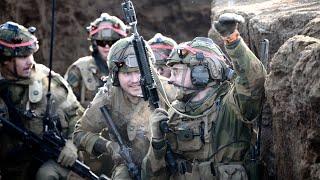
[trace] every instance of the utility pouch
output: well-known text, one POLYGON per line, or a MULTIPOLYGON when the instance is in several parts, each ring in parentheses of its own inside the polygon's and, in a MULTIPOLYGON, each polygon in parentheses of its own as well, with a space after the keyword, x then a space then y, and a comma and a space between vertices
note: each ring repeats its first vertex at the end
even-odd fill
POLYGON ((195 151, 201 149, 203 145, 203 143, 201 140, 199 135, 195 135, 193 130, 191 129, 184 129, 186 130, 181 130, 177 131, 177 140, 178 150, 183 151, 195 151))
POLYGON ((219 180, 248 180, 248 177, 246 171, 244 167, 241 163, 232 163, 224 164, 222 163, 220 164, 221 163, 217 164, 215 168, 216 170, 216 174, 219 180))
POLYGON ((179 129, 177 132, 177 136, 178 140, 183 141, 189 141, 193 139, 194 138, 194 134, 192 130, 193 129, 179 129))
POLYGON ((175 131, 176 139, 178 147, 177 149, 181 151, 195 151, 201 149, 203 146, 204 145, 202 140, 201 139, 199 129, 199 121, 193 121, 189 122, 183 122, 176 126, 175 131))

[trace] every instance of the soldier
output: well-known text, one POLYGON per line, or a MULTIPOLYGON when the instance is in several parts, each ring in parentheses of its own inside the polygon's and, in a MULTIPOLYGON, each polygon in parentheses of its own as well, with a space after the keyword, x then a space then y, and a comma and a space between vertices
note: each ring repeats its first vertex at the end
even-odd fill
MULTIPOLYGON (((163 36, 161 33, 157 33, 154 37, 149 40, 148 43, 150 46, 152 50, 155 57, 154 61, 152 62, 154 67, 159 75, 159 80, 161 81, 161 85, 163 86, 164 91, 160 93, 160 99, 167 103, 165 104, 170 104, 174 99, 176 92, 175 88, 172 86, 168 84, 168 81, 171 73, 170 68, 166 65, 167 59, 172 50, 177 44, 174 40, 168 37, 163 36)), ((158 85, 160 85, 160 82, 158 82, 158 85)))
MULTIPOLYGON (((44 133, 44 124, 43 120, 46 113, 47 100, 46 96, 48 89, 48 79, 49 69, 43 65, 35 63, 33 55, 39 48, 37 39, 33 34, 34 28, 27 29, 19 24, 12 22, 6 22, 0 26, 0 88, 1 102, 4 101, 1 105, 2 114, 9 116, 9 120, 18 126, 29 130, 40 136, 44 133)), ((67 139, 65 146, 62 149, 57 162, 50 160, 43 163, 38 171, 33 167, 38 167, 34 157, 38 157, 42 153, 40 149, 29 150, 28 144, 23 144, 21 140, 3 127, 0 131, 0 164, 1 174, 3 179, 37 179, 41 180, 52 179, 66 179, 69 172, 64 166, 68 167, 73 165, 77 158, 77 149, 72 140, 72 135, 76 121, 82 116, 83 109, 67 83, 59 74, 52 72, 51 89, 51 112, 59 118, 56 127, 63 137, 67 139)))
POLYGON ((107 57, 110 47, 119 39, 127 36, 126 32, 127 28, 125 24, 118 18, 110 15, 106 13, 102 13, 101 16, 91 23, 89 27, 87 27, 89 34, 88 40, 92 41, 91 42, 90 51, 92 52, 91 56, 82 57, 72 64, 68 69, 65 75, 65 78, 72 88, 75 94, 83 107, 87 107, 95 95, 99 87, 101 87, 105 78, 109 74, 109 70, 107 64, 107 57))
POLYGON ((249 49, 244 42, 236 29, 237 23, 236 15, 223 16, 228 21, 227 26, 222 20, 217 24, 225 30, 218 31, 224 36, 226 49, 232 60, 237 76, 234 81, 227 81, 233 75, 228 75, 229 69, 225 62, 223 53, 211 39, 198 37, 191 41, 179 44, 172 52, 167 63, 171 68, 170 82, 178 88, 178 93, 168 112, 162 109, 157 109, 152 113, 150 121, 152 139, 150 149, 143 162, 142 179, 166 179, 170 178, 177 179, 247 179, 247 174, 244 168, 248 159, 251 140, 251 124, 258 117, 262 103, 261 101, 264 89, 264 83, 266 72, 262 64, 249 49), (165 151, 172 152, 174 159, 169 166, 165 151), (168 130, 165 135, 159 126, 168 123, 168 130), (224 31, 230 32, 225 35, 224 31))
POLYGON ((154 37, 149 40, 148 43, 150 46, 155 56, 155 60, 153 63, 153 64, 157 71, 159 75, 163 76, 167 78, 170 78, 171 72, 169 67, 167 66, 166 65, 167 59, 172 50, 177 44, 174 40, 168 37, 163 36, 161 33, 157 33, 154 37))
MULTIPOLYGON (((102 88, 99 91, 80 120, 76 123, 76 129, 74 133, 74 142, 80 149, 94 155, 98 156, 104 153, 109 154, 113 154, 115 166, 112 179, 131 179, 129 175, 127 167, 119 159, 117 153, 117 149, 119 145, 112 140, 103 138, 99 133, 108 126, 100 110, 102 106, 106 105, 117 128, 125 142, 132 150, 134 162, 139 166, 149 147, 149 131, 148 118, 151 112, 149 109, 149 104, 142 99, 142 93, 140 83, 140 74, 132 42, 133 36, 125 38, 121 39, 114 44, 111 48, 108 57, 108 65, 110 70, 110 74, 108 82, 112 82, 112 84, 107 84, 102 88)), ((150 63, 154 56, 149 46, 147 52, 150 63)))
MULTIPOLYGON (((89 34, 88 40, 92 41, 91 42, 90 51, 92 52, 91 56, 86 56, 79 59, 70 66, 65 74, 65 78, 72 87, 74 93, 76 94, 77 98, 83 106, 83 107, 87 107, 94 97, 98 90, 98 88, 102 86, 105 80, 109 73, 109 70, 107 64, 107 56, 109 52, 111 46, 118 40, 123 37, 128 36, 126 32, 127 28, 125 24, 118 18, 110 15, 106 13, 102 13, 101 16, 91 23, 89 27, 87 27, 89 34)), ((102 156, 98 159, 94 157, 90 157, 87 153, 83 153, 85 162, 94 172, 99 174, 103 173, 106 174, 110 174, 111 169, 113 165, 106 164, 102 162, 111 161, 111 157, 106 156, 102 156)), ((102 134, 106 134, 105 132, 102 134)))

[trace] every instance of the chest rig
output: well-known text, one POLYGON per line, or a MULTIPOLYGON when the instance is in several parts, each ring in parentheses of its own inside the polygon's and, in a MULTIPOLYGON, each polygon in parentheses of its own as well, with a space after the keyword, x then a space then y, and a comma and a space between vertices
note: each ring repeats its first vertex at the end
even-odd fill
MULTIPOLYGON (((43 131, 43 119, 45 116, 47 101, 45 97, 47 90, 47 84, 46 77, 47 79, 48 69, 44 66, 36 63, 30 79, 13 82, 8 84, 7 93, 7 99, 6 103, 11 112, 10 113, 10 119, 30 130, 37 134, 41 134, 43 131)), ((51 115, 52 121, 58 122, 57 126, 60 131, 62 129, 61 125, 66 126, 66 122, 61 122, 60 119, 64 117, 62 110, 57 111, 57 103, 55 99, 51 98, 50 112, 55 112, 51 115)), ((53 79, 57 80, 57 75, 52 71, 53 79)), ((53 95, 59 92, 56 89, 53 95)), ((57 81, 62 82, 62 85, 67 86, 60 80, 57 81)))
POLYGON ((212 134, 214 134, 216 121, 219 113, 222 102, 222 99, 226 93, 229 86, 226 82, 219 87, 220 88, 210 90, 206 97, 200 102, 196 104, 190 105, 198 108, 190 110, 185 110, 186 104, 180 101, 173 101, 172 106, 168 111, 169 117, 168 125, 171 130, 171 132, 167 134, 167 137, 170 142, 172 146, 173 151, 179 154, 183 154, 184 158, 188 160, 198 159, 200 161, 207 161, 213 152, 212 146, 213 142, 212 134))
POLYGON ((170 136, 170 142, 174 142, 172 145, 175 150, 179 153, 190 151, 196 151, 201 149, 204 145, 212 142, 212 139, 210 133, 214 128, 213 124, 217 116, 217 108, 214 104, 212 107, 203 113, 203 115, 192 118, 179 114, 172 109, 169 109, 169 120, 168 124, 172 132, 170 136))
POLYGON ((82 79, 80 90, 80 101, 82 104, 87 100, 92 100, 99 87, 103 86, 103 82, 102 80, 106 75, 99 73, 99 70, 97 66, 94 62, 94 60, 92 56, 82 58, 74 65, 79 69, 82 79), (90 91, 87 94, 86 90, 90 91))

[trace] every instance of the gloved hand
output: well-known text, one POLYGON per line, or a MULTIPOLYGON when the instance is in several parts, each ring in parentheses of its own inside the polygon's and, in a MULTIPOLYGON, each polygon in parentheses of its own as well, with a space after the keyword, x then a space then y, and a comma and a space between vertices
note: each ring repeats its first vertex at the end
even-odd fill
POLYGON ((73 165, 77 159, 78 155, 77 153, 77 149, 75 145, 74 145, 72 140, 67 140, 65 144, 65 145, 60 153, 58 160, 58 164, 59 163, 64 166, 68 167, 73 165))
POLYGON ((107 141, 106 146, 107 152, 105 153, 109 153, 107 154, 111 155, 113 161, 115 165, 119 164, 123 160, 121 156, 120 155, 120 147, 118 143, 113 141, 107 141))
POLYGON ((160 123, 163 121, 168 121, 168 114, 164 109, 158 108, 151 114, 150 118, 151 136, 152 138, 157 139, 163 139, 164 137, 164 132, 161 131, 160 127, 160 123))
POLYGON ((221 15, 220 14, 218 21, 214 21, 214 27, 221 36, 226 38, 228 37, 235 32, 239 23, 243 23, 245 22, 245 18, 244 20, 243 16, 233 13, 225 13, 221 15))

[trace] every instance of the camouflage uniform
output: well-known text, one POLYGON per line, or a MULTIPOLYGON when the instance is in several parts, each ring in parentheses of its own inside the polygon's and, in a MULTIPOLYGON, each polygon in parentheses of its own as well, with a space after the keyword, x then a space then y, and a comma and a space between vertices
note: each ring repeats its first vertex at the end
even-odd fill
MULTIPOLYGON (((100 110, 102 106, 106 105, 116 126, 125 142, 132 150, 134 162, 139 166, 149 147, 149 133, 148 118, 150 115, 149 104, 141 98, 139 97, 134 101, 132 100, 132 96, 122 89, 118 77, 118 72, 132 72, 139 71, 135 54, 131 42, 133 37, 129 37, 117 41, 112 47, 108 56, 108 63, 110 70, 110 83, 101 88, 81 119, 77 122, 76 129, 74 133, 74 142, 79 148, 93 155, 99 155, 104 153, 111 154, 115 157, 116 152, 108 146, 114 139, 106 139, 100 135, 100 132, 108 126, 100 110)), ((127 167, 120 161, 114 160, 115 166, 112 179, 131 179, 129 175, 127 167)), ((154 56, 151 51, 148 47, 148 53, 150 59, 154 56)))
MULTIPOLYGON (((247 179, 246 173, 243 167, 250 147, 251 137, 251 122, 255 120, 260 110, 263 91, 264 80, 266 72, 262 64, 249 49, 241 38, 231 44, 226 46, 227 51, 232 60, 237 76, 234 81, 228 81, 225 76, 226 68, 226 64, 222 61, 223 56, 217 45, 205 43, 201 45, 201 41, 197 38, 190 42, 180 44, 169 57, 169 66, 178 63, 186 63, 190 67, 197 66, 198 62, 196 57, 200 51, 206 58, 211 56, 214 63, 208 63, 210 78, 217 81, 209 81, 208 86, 212 83, 211 88, 203 99, 195 102, 191 102, 181 99, 174 101, 167 114, 157 112, 151 117, 164 119, 168 118, 168 126, 172 130, 161 139, 153 139, 148 153, 143 162, 143 179, 235 179, 247 179), (168 171, 165 157, 167 146, 165 139, 169 140, 177 165, 177 171, 172 174, 168 171)), ((193 91, 188 94, 197 93, 197 91, 193 91)))
POLYGON ((127 36, 125 24, 119 19, 106 13, 102 13, 101 16, 91 23, 89 27, 87 28, 89 32, 89 36, 88 40, 92 41, 90 49, 92 51, 92 55, 90 56, 83 57, 74 62, 68 69, 65 75, 65 78, 70 85, 71 85, 74 92, 81 104, 86 108, 89 103, 94 97, 98 90, 98 88, 102 86, 104 81, 108 75, 109 71, 107 66, 106 59, 103 59, 98 51, 97 46, 98 46, 97 41, 108 41, 108 45, 111 45, 118 40, 123 37, 127 36), (99 25, 103 23, 100 27, 99 25))
POLYGON ((159 74, 168 78, 170 77, 170 71, 169 67, 166 66, 167 59, 171 52, 171 51, 177 44, 174 40, 168 37, 163 36, 161 33, 157 33, 154 37, 149 40, 148 39, 148 44, 149 44, 155 56, 155 58, 153 62, 154 67, 156 68, 159 74))
MULTIPOLYGON (((87 107, 93 99, 98 91, 98 88, 102 87, 109 73, 109 70, 106 61, 106 59, 102 58, 97 46, 100 45, 96 42, 103 41, 107 41, 109 46, 121 38, 127 36, 125 24, 119 19, 106 13, 102 13, 100 17, 90 24, 87 28, 89 35, 88 41, 89 39, 91 41, 91 45, 90 49, 92 52, 92 56, 86 56, 81 58, 76 61, 70 66, 65 74, 65 78, 72 87, 73 91, 77 97, 83 107, 87 107)), ((84 152, 83 154, 85 163, 90 167, 92 171, 98 174, 104 173, 105 174, 110 174, 112 166, 111 166, 102 162, 111 161, 111 157, 106 156, 104 155, 98 158, 93 157, 84 152)), ((103 134, 107 134, 105 131, 103 134)))
MULTIPOLYGON (((43 134, 43 118, 45 114, 47 102, 46 96, 48 89, 48 79, 49 69, 43 65, 39 64, 34 64, 29 78, 24 78, 12 77, 9 79, 5 78, 3 60, 8 61, 15 61, 14 57, 22 57, 30 55, 37 51, 38 45, 35 37, 24 27, 12 22, 8 22, 0 26, 0 46, 1 64, 0 68, 2 75, 0 76, 1 90, 0 94, 2 102, 1 107, 6 114, 10 116, 10 121, 31 131, 40 136, 43 134), (20 39, 20 42, 15 41, 12 39, 20 39)), ((39 155, 40 149, 34 149, 30 150, 19 138, 0 128, 0 168, 4 179, 34 179, 37 172, 37 179, 66 179, 69 171, 58 164, 54 161, 50 160, 42 164, 35 161, 34 156, 39 155), (36 172, 40 164, 41 168, 36 172)), ((52 72, 51 91, 52 106, 51 112, 59 117, 59 123, 58 127, 65 138, 71 139, 75 124, 82 114, 83 109, 72 92, 71 88, 63 78, 58 74, 52 72)))

